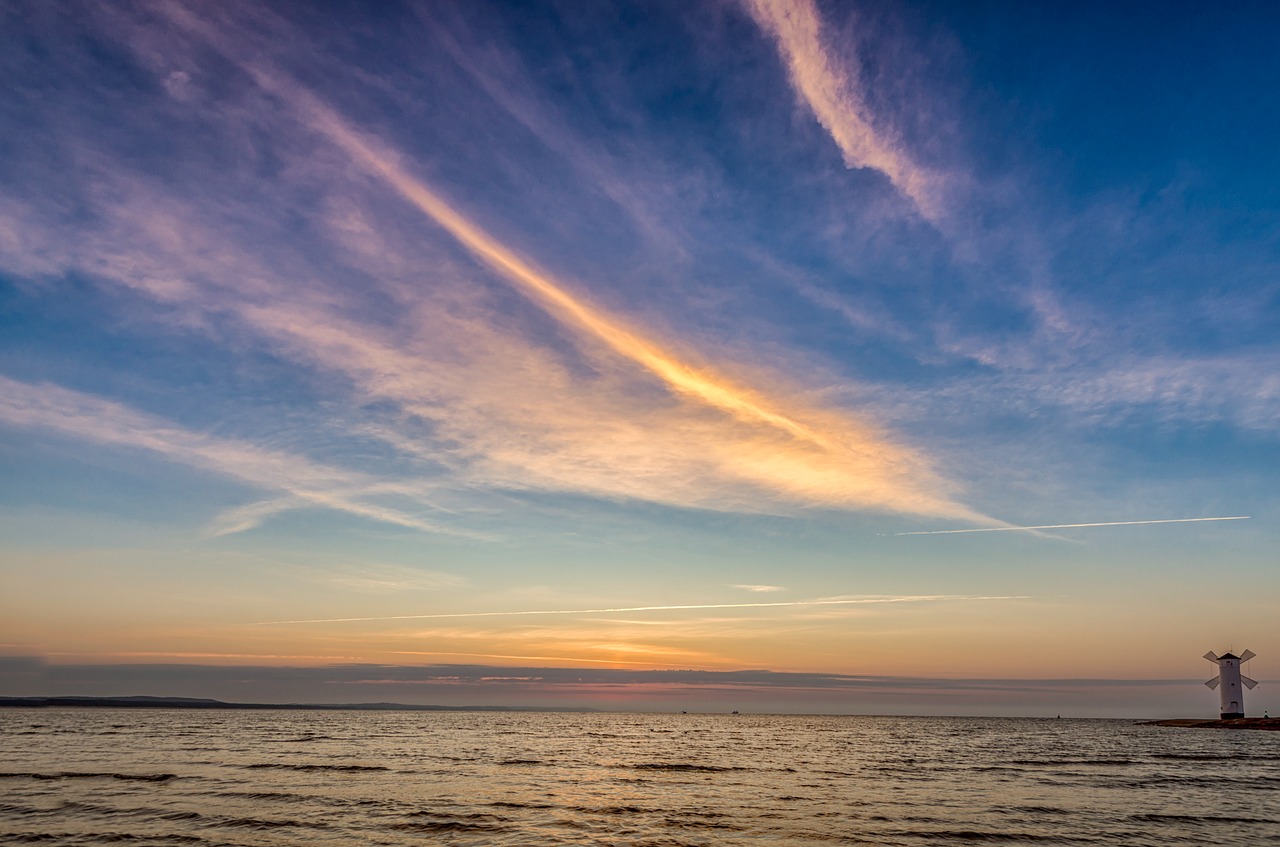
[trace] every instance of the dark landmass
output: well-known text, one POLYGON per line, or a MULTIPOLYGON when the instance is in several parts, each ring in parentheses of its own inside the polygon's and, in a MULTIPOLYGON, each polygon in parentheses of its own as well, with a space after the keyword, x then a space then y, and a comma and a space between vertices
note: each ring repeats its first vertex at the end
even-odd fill
POLYGON ((240 710, 301 710, 420 711, 445 711, 452 712, 475 711, 502 712, 587 712, 598 711, 593 709, 490 706, 462 706, 416 705, 383 702, 347 704, 300 704, 238 703, 199 698, 139 696, 109 697, 62 696, 58 697, 0 697, 0 708, 9 707, 36 708, 42 707, 77 708, 134 708, 240 710))
POLYGON ((1280 730, 1280 718, 1260 717, 1224 719, 1172 719, 1143 722, 1138 725, 1151 726, 1160 726, 1190 728, 1252 729, 1259 730, 1280 730))

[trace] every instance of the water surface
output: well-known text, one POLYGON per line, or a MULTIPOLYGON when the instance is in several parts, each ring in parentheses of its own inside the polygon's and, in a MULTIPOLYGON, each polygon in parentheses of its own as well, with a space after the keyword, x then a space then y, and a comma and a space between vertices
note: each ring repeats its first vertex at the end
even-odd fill
POLYGON ((0 844, 295 845, 615 845, 619 847, 873 845, 1280 845, 1280 733, 1143 727, 1127 721, 719 715, 148 710, 144 709, 7 709, 0 713, 0 844))

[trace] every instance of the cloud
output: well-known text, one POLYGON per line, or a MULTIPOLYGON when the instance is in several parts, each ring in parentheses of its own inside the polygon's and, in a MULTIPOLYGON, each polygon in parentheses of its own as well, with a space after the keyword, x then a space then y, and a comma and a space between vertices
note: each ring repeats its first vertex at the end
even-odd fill
MULTIPOLYGON (((412 656, 464 656, 493 659, 509 659, 525 661, 567 661, 594 664, 649 666, 655 665, 664 666, 671 663, 668 661, 654 662, 621 660, 613 658, 604 659, 581 657, 558 656, 522 655, 491 653, 465 653, 454 651, 412 651, 402 650, 393 652, 399 655, 412 656)), ((510 676, 500 677, 496 675, 504 672, 495 669, 493 678, 514 678, 510 676)), ((526 679, 532 680, 536 677, 526 677, 526 679)))
POLYGON ((456 575, 413 568, 387 565, 347 566, 340 565, 324 572, 312 571, 314 577, 323 582, 345 589, 366 593, 400 593, 410 591, 432 591, 449 588, 456 588, 466 584, 466 580, 456 575))
POLYGON ((870 605, 933 602, 975 602, 1021 600, 1030 599, 1025 596, 932 595, 906 595, 902 596, 874 596, 829 598, 808 600, 743 603, 655 605, 651 606, 595 608, 589 609, 492 611, 319 619, 266 621, 259 625, 330 623, 428 619, 537 616, 659 611, 677 611, 730 609, 870 605))
POLYGON ((1280 410, 1280 357, 1268 350, 1240 350, 1220 354, 1144 355, 1131 350, 1121 337, 1120 327, 1098 328, 1088 352, 1077 356, 1048 346, 1052 339, 1039 339, 1026 344, 987 340, 978 348, 966 345, 964 355, 984 364, 982 372, 950 381, 947 385, 920 392, 906 386, 891 400, 901 407, 880 409, 881 415, 921 420, 966 418, 980 421, 985 416, 1051 420, 1066 430, 1096 431, 1098 427, 1118 427, 1130 425, 1191 426, 1220 423, 1246 431, 1270 432, 1280 410), (980 407, 973 403, 974 397, 984 398, 980 407))
POLYGON ((814 0, 743 0, 752 18, 775 41, 793 87, 840 149, 847 167, 875 169, 886 175, 896 188, 912 201, 925 219, 936 220, 941 213, 937 190, 937 176, 915 163, 905 147, 886 131, 876 127, 864 98, 859 94, 857 74, 852 66, 835 55, 824 42, 822 21, 814 0))
MULTIPOLYGON (((270 451, 241 441, 221 439, 184 429, 113 402, 53 385, 25 383, 0 375, 0 420, 9 425, 38 430, 51 430, 90 442, 153 452, 173 461, 227 476, 258 487, 287 492, 291 496, 235 510, 222 518, 215 532, 239 532, 257 525, 265 515, 301 506, 331 509, 416 530, 454 534, 456 530, 374 501, 375 496, 395 489, 382 481, 362 474, 317 464, 304 458, 277 451, 270 451)), ((398 493, 412 493, 414 488, 404 487, 398 493)))
MULTIPOLYGON (((484 40, 443 4, 416 6, 414 11, 443 50, 485 95, 554 154, 585 178, 586 182, 625 213, 640 234, 669 262, 688 257, 688 234, 671 225, 672 208, 681 198, 679 189, 654 178, 671 164, 664 156, 643 153, 633 136, 622 139, 611 133, 607 144, 594 140, 588 141, 569 128, 573 118, 582 119, 582 115, 569 116, 535 90, 531 82, 533 75, 514 51, 484 40), (609 151, 620 144, 634 161, 627 161, 609 151), (622 175, 639 170, 647 175, 644 179, 627 178, 622 175)), ((626 96, 621 90, 613 98, 626 96)))
MULTIPOLYGON (((691 351, 686 339, 666 340, 588 301, 575 284, 541 268, 449 203, 440 191, 414 175, 409 159, 252 54, 253 39, 239 39, 177 7, 165 7, 181 36, 163 40, 143 28, 122 27, 163 81, 180 65, 202 126, 241 145, 247 135, 287 164, 276 181, 262 181, 247 173, 193 172, 205 203, 127 169, 100 152, 77 151, 90 177, 76 185, 93 216, 72 222, 58 218, 58 204, 29 199, 9 267, 41 265, 86 273, 101 284, 164 306, 156 316, 240 345, 251 343, 331 376, 327 389, 357 405, 382 405, 352 425, 351 436, 374 436, 452 476, 452 496, 474 498, 481 491, 562 492, 695 508, 782 513, 808 507, 905 513, 985 523, 993 522, 959 500, 958 491, 920 450, 904 444, 870 419, 799 400, 804 388, 781 378, 730 378, 748 366, 691 351), (224 51, 256 79, 263 90, 228 102, 211 101, 206 74, 188 41, 195 35, 224 51), (508 303, 514 290, 556 322, 550 333, 543 318, 508 303), (404 200, 423 215, 421 221, 404 220, 404 200), (280 221, 304 221, 305 237, 280 221)), ((274 498, 223 514, 211 531, 234 532, 291 507, 294 500, 274 498)))
POLYGON ((300 498, 286 497, 255 502, 224 511, 211 522, 207 529, 210 536, 215 537, 231 535, 250 530, 260 525, 270 516, 306 506, 307 502, 300 498))
POLYGON ((956 534, 979 532, 1027 531, 1053 529, 1103 527, 1201 522, 1247 520, 1249 516, 1231 516, 1229 517, 1211 517, 1103 522, 1048 525, 958 529, 948 530, 914 531, 894 533, 895 536, 956 534))
POLYGON ((384 182, 453 237, 476 258, 590 342, 600 343, 657 379, 671 392, 698 408, 714 410, 728 416, 741 434, 734 440, 738 453, 731 459, 736 472, 748 480, 800 500, 826 505, 917 513, 945 513, 968 520, 987 522, 991 519, 937 493, 940 481, 928 468, 922 456, 898 444, 873 427, 847 416, 788 406, 783 401, 756 389, 734 383, 708 366, 698 366, 679 357, 654 340, 571 292, 566 284, 531 263, 463 215, 424 182, 411 176, 397 155, 372 138, 357 131, 314 95, 278 74, 248 66, 256 81, 291 105, 304 122, 346 152, 353 161, 384 182))
POLYGON ((747 584, 736 584, 731 587, 752 592, 763 593, 776 592, 785 590, 782 586, 747 584))

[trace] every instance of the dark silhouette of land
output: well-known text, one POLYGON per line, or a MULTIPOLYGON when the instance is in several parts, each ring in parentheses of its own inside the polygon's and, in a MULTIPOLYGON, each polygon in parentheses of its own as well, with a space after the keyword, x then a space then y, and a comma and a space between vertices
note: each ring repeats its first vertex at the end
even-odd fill
POLYGON ((37 708, 44 707, 71 708, 134 708, 240 710, 306 710, 425 711, 558 712, 590 712, 598 710, 576 708, 488 706, 455 706, 402 704, 386 702, 345 704, 304 704, 239 703, 200 698, 140 696, 104 697, 72 696, 53 696, 49 697, 0 697, 0 708, 7 707, 37 708))
POLYGON ((1139 725, 1191 728, 1250 729, 1261 730, 1280 730, 1280 718, 1261 717, 1227 719, 1172 719, 1144 722, 1139 725))

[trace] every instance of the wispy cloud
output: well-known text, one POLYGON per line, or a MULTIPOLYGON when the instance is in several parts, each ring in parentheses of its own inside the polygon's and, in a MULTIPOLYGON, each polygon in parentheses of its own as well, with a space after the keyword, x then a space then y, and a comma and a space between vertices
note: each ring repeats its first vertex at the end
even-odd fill
POLYGON ((969 595, 905 595, 901 596, 870 596, 770 602, 705 604, 688 604, 580 609, 493 611, 319 619, 266 621, 262 625, 300 624, 429 619, 496 617, 511 617, 665 611, 834 606, 940 602, 976 602, 1022 600, 1030 598, 1021 595, 995 596, 969 595))
MULTIPOLYGON (((669 660, 649 662, 645 661, 623 660, 613 658, 605 659, 576 656, 552 655, 517 655, 494 653, 466 653, 450 651, 403 651, 395 651, 396 655, 415 656, 465 656, 477 658, 504 659, 527 661, 560 661, 581 662, 595 664, 649 666, 664 666, 670 664, 669 660)), ((499 677, 504 671, 494 668, 492 679, 502 678, 511 679, 511 676, 499 677)), ((534 676, 524 677, 530 681, 537 680, 534 676)))
POLYGON ((401 566, 381 565, 339 565, 324 572, 312 571, 313 575, 319 580, 337 587, 364 593, 399 593, 411 591, 430 591, 459 587, 466 584, 466 580, 457 575, 401 566))
POLYGON ((188 430, 135 411, 120 404, 53 385, 24 383, 0 375, 0 421, 12 426, 53 431, 91 442, 149 451, 170 460, 240 480, 254 486, 288 493, 289 499, 276 499, 236 510, 220 519, 215 532, 239 532, 257 525, 267 515, 286 509, 306 506, 329 509, 421 531, 453 533, 457 531, 413 514, 375 502, 373 498, 388 491, 387 483, 361 474, 317 464, 304 458, 234 440, 221 439, 188 430))
MULTIPOLYGON (((423 173, 437 172, 429 153, 409 152, 331 105, 344 98, 321 99, 267 62, 281 58, 239 27, 259 13, 247 9, 185 11, 175 5, 176 27, 161 33, 152 20, 120 31, 138 47, 180 117, 188 109, 236 144, 251 136, 287 165, 271 182, 232 174, 255 193, 219 193, 219 179, 195 168, 188 176, 213 202, 201 204, 94 148, 90 132, 73 134, 81 195, 39 202, 41 187, 16 192, 0 206, 0 251, 6 268, 25 277, 80 272, 114 291, 173 310, 162 316, 237 346, 251 345, 323 374, 332 399, 374 411, 325 424, 330 434, 379 439, 419 464, 441 463, 458 499, 485 491, 558 492, 732 511, 787 513, 806 507, 893 512, 990 524, 950 480, 969 473, 957 458, 919 449, 878 421, 978 420, 989 409, 1018 414, 1052 405, 1086 426, 1147 405, 1173 420, 1224 420, 1265 428, 1279 401, 1271 354, 1195 361, 1175 358, 1073 368, 1070 379, 1055 379, 1053 360, 985 346, 971 356, 996 371, 916 388, 832 380, 840 404, 819 402, 803 368, 792 363, 765 378, 753 373, 746 339, 733 354, 722 340, 657 330, 598 305, 613 280, 572 279, 539 263, 560 260, 552 250, 534 260, 482 219, 483 202, 465 210, 423 173), (263 86, 250 96, 217 100, 195 43, 212 39, 263 86), (324 253, 293 232, 272 230, 276 220, 298 220, 298 230, 329 239, 324 253), (59 220, 49 210, 82 204, 94 214, 71 222, 59 220), (540 307, 543 316, 512 308, 504 285, 540 307), (403 215, 405 201, 422 214, 417 222, 403 215)), ((879 168, 904 186, 929 177, 867 110, 850 62, 835 55, 815 4, 751 0, 751 15, 774 37, 801 95, 832 122, 851 116, 862 140, 845 157, 879 168)), ((504 98, 503 81, 478 60, 467 69, 485 91, 549 145, 570 136, 526 102, 504 98)), ((284 493, 219 515, 211 532, 237 532, 311 500, 284 493)), ((860 331, 917 343, 889 304, 864 312, 842 309, 860 331)), ((1077 334, 1051 299, 1040 298, 1045 321, 1077 334)), ((842 299, 815 288, 806 295, 837 311, 842 299)), ((592 164, 590 179, 609 183, 610 163, 592 164)))
POLYGON ((830 505, 882 509, 913 513, 943 513, 987 523, 990 519, 953 500, 938 496, 939 482, 921 455, 894 442, 875 428, 848 416, 789 406, 781 398, 733 382, 710 367, 688 362, 648 337, 570 291, 568 285, 516 253, 465 216, 401 164, 402 158, 368 135, 356 131, 334 111, 309 92, 278 74, 247 66, 259 83, 291 105, 305 122, 351 156, 353 161, 383 181, 457 240, 471 254, 590 342, 601 343, 659 380, 670 391, 702 408, 718 411, 749 429, 734 439, 736 470, 749 480, 797 498, 830 505))
POLYGON ((1103 522, 1026 526, 996 527, 943 530, 899 532, 893 535, 898 536, 958 534, 981 532, 1031 531, 1038 530, 1146 525, 1159 524, 1175 524, 1205 522, 1247 520, 1250 516, 1228 516, 1226 517, 1210 517, 1103 522))
POLYGON ((887 130, 878 127, 859 90, 856 70, 832 51, 824 38, 822 18, 813 0, 743 0, 753 19, 775 41, 793 87, 840 149, 846 165, 851 168, 872 168, 885 174, 897 189, 911 199, 924 218, 935 219, 941 214, 936 175, 917 164, 902 144, 887 130))
MULTIPOLYGON (((774 512, 809 506, 917 514, 989 524, 993 522, 961 501, 959 493, 922 451, 907 445, 868 418, 802 401, 795 387, 729 377, 742 363, 718 367, 684 341, 669 341, 588 301, 577 285, 538 266, 464 213, 415 173, 411 159, 350 121, 249 49, 226 20, 213 24, 178 6, 164 7, 183 38, 205 39, 242 66, 276 101, 223 104, 231 135, 244 120, 272 140, 302 184, 264 187, 255 207, 239 199, 197 209, 119 171, 104 174, 99 233, 83 225, 61 262, 181 311, 192 325, 230 318, 271 350, 343 377, 363 399, 393 404, 394 414, 366 429, 427 461, 446 462, 459 487, 562 491, 704 508, 774 512), (375 293, 395 298, 397 314, 380 313, 354 289, 331 284, 330 255, 316 256, 236 236, 216 214, 230 212, 240 226, 274 206, 339 235, 337 259, 378 279, 375 293), (494 308, 473 278, 487 271, 556 320, 562 334, 555 339, 494 308), (433 225, 407 236, 405 222, 385 223, 405 200, 433 225), (298 209, 293 192, 333 198, 313 209, 298 209), (430 436, 406 432, 405 418, 429 421, 430 436), (429 285, 402 279, 424 267, 431 267, 429 285), (334 161, 335 149, 373 181, 334 161), (420 247, 443 234, 449 237, 440 250, 420 247), (479 267, 456 261, 459 246, 479 267), (299 120, 311 133, 296 133, 299 120)), ((165 80, 182 61, 184 96, 209 98, 199 64, 181 51, 170 63, 153 58, 173 49, 147 32, 143 51, 165 80)), ((277 498, 225 514, 214 531, 233 531, 290 507, 290 500, 277 498)), ((66 243, 56 226, 40 240, 45 244, 66 243)))
POLYGON ((730 587, 757 593, 768 593, 786 590, 782 587, 773 585, 751 584, 735 584, 730 587))

